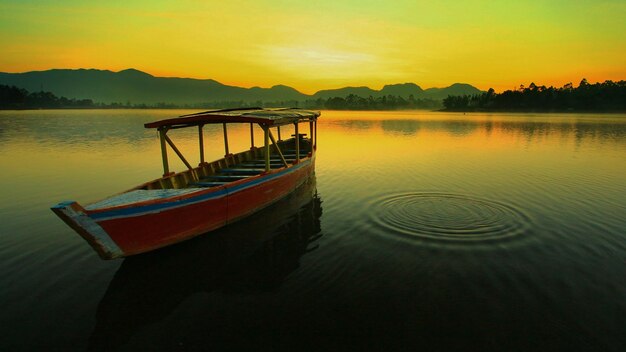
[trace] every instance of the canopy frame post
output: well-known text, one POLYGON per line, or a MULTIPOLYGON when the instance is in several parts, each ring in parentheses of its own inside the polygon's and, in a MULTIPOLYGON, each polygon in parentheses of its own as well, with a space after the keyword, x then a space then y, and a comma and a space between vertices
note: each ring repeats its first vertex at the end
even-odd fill
POLYGON ((317 146, 317 119, 315 119, 314 122, 314 135, 313 146, 313 150, 316 150, 317 146))
POLYGON ((280 126, 277 126, 278 141, 282 141, 281 136, 280 126))
POLYGON ((169 128, 165 127, 158 128, 160 142, 162 158, 163 166, 164 174, 163 172, 163 177, 168 176, 170 175, 168 159, 167 153, 166 138, 166 134, 169 128))
POLYGON ((295 140, 296 158, 295 163, 299 163, 300 161, 300 147, 299 140, 300 142, 299 129, 299 123, 297 122, 294 123, 295 129, 295 140))
POLYGON ((270 136, 269 126, 265 125, 261 125, 264 131, 264 148, 265 148, 264 152, 265 162, 265 172, 269 172, 270 170, 270 155, 269 134, 270 136))
POLYGON ((203 128, 204 124, 200 124, 202 125, 198 125, 199 143, 200 159, 200 163, 201 165, 205 163, 204 144, 203 132, 203 128))
POLYGON ((250 149, 254 149, 255 148, 254 139, 254 129, 253 131, 254 124, 252 123, 250 123, 250 137, 251 145, 250 149))
POLYGON ((309 142, 311 149, 311 153, 313 153, 313 149, 314 131, 314 124, 313 120, 310 120, 309 123, 309 129, 310 135, 309 142))
POLYGON ((227 124, 225 123, 223 123, 224 144, 225 148, 225 156, 227 156, 230 154, 229 151, 228 137, 227 128, 227 124))

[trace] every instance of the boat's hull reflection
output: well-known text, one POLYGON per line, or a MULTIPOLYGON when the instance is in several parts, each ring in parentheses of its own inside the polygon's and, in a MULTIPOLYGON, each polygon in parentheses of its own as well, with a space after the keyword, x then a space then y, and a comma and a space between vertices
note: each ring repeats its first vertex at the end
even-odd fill
POLYGON ((153 323, 168 315, 189 296, 199 292, 221 291, 242 293, 263 291, 275 289, 282 283, 285 277, 299 266, 300 257, 315 248, 314 242, 320 235, 321 201, 316 192, 315 176, 312 176, 292 194, 269 207, 250 217, 214 232, 180 244, 150 253, 125 259, 120 268, 116 273, 98 307, 96 315, 96 325, 89 342, 90 350, 109 350, 123 345, 143 326, 153 323))

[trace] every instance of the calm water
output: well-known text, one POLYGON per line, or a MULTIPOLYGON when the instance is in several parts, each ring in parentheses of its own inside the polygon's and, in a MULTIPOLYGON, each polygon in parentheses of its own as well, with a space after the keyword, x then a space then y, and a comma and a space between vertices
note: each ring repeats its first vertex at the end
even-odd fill
MULTIPOLYGON (((184 113, 184 111, 46 111, 0 112, 0 350, 222 350, 466 350, 489 351, 518 350, 626 350, 626 115, 451 114, 427 112, 323 112, 319 125, 317 176, 297 193, 255 216, 226 228, 170 248, 123 260, 101 261, 88 245, 48 209, 61 200, 95 201, 161 175, 160 154, 156 132, 142 128, 143 123, 184 113)), ((197 160, 195 134, 175 130, 171 137, 192 160, 197 160)), ((223 155, 220 128, 207 128, 208 159, 223 155)), ((231 151, 247 147, 248 129, 232 128, 231 151)))

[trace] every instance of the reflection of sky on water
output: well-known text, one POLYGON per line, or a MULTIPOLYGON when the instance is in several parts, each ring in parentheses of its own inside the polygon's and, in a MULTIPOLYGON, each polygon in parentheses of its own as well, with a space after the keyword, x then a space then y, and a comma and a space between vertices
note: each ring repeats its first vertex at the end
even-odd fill
MULTIPOLYGON (((407 112, 383 112, 382 117, 380 112, 342 112, 332 111, 323 113, 319 123, 326 128, 364 131, 381 128, 385 133, 405 135, 437 131, 446 133, 452 136, 464 136, 477 132, 487 132, 496 131, 525 136, 529 140, 542 136, 557 134, 564 137, 574 134, 577 141, 581 141, 587 138, 618 141, 624 141, 626 133, 624 118, 617 115, 546 114, 542 115, 531 114, 507 115, 458 115, 450 119, 450 114, 420 111, 411 113, 407 112), (351 118, 338 120, 342 113, 352 113, 351 118)), ((116 144, 139 145, 153 142, 157 135, 156 130, 143 128, 144 123, 180 115, 189 111, 171 110, 54 110, 50 111, 0 111, 0 145, 13 141, 30 140, 35 143, 70 145, 78 147, 116 144)), ((222 131, 221 125, 208 125, 204 127, 208 138, 216 138, 222 131)), ((196 134, 195 129, 169 132, 184 139, 193 139, 196 134)), ((228 132, 245 130, 244 126, 233 126, 228 132)), ((260 144, 262 135, 258 132, 255 137, 260 144)))
MULTIPOLYGON (((479 133, 482 138, 490 138, 492 133, 500 136, 523 137, 526 143, 556 136, 561 139, 570 140, 574 135, 575 141, 579 144, 586 140, 592 140, 601 144, 614 142, 623 143, 626 139, 626 116, 614 114, 471 114, 470 115, 422 111, 375 112, 369 111, 350 112, 340 111, 328 111, 323 113, 319 124, 327 130, 342 130, 348 133, 370 132, 379 130, 386 134, 404 137, 439 132, 451 137, 464 137, 479 133)), ((367 140, 375 142, 373 135, 368 135, 367 140)))
MULTIPOLYGON (((428 348, 442 345, 439 336, 446 336, 448 350, 459 350, 459 337, 468 334, 490 342, 479 346, 531 350, 535 347, 509 339, 520 330, 528 344, 554 335, 564 350, 601 339, 609 351, 624 334, 624 241, 626 122, 625 115, 525 114, 455 114, 418 111, 378 112, 323 112, 319 122, 318 153, 316 164, 317 189, 323 200, 323 236, 316 240, 317 250, 303 254, 303 247, 285 237, 232 246, 208 236, 146 260, 102 262, 87 244, 50 211, 49 206, 70 198, 87 204, 162 175, 159 144, 155 131, 143 129, 143 123, 184 113, 170 110, 84 111, 0 111, 0 285, 0 301, 8 302, 0 318, 10 347, 62 349, 85 347, 93 331, 92 340, 120 337, 108 322, 121 321, 117 327, 139 327, 123 348, 130 350, 179 345, 179 336, 199 348, 234 341, 254 351, 257 342, 282 332, 270 342, 284 348, 293 339, 321 349, 355 345, 354 335, 365 345, 381 341, 428 348), (441 240, 440 229, 466 231, 470 226, 475 232, 506 236, 478 242, 441 240), (232 267, 215 267, 221 262, 243 258, 242 253, 253 254, 232 267), (165 276, 141 277, 155 268, 165 276), (145 298, 146 306, 123 306, 145 298), (164 290, 153 295, 142 284, 164 290), (151 302, 164 308, 151 310, 151 302)), ((196 130, 172 130, 170 137, 194 165, 199 161, 196 130)), ((204 127, 208 161, 224 155, 221 126, 204 127)), ((249 149, 249 125, 229 128, 231 151, 249 149)), ((263 216, 246 232, 252 236, 275 221, 263 216)), ((172 170, 185 168, 170 152, 172 170)), ((262 140, 260 131, 254 137, 258 146, 262 140)), ((284 128, 283 137, 294 133, 284 128)))

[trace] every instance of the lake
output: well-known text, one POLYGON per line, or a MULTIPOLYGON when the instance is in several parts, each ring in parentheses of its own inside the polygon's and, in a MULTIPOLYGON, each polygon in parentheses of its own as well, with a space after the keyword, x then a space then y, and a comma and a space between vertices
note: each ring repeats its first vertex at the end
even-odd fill
MULTIPOLYGON (((144 123, 190 112, 173 110, 62 110, 58 111, 0 111, 0 327, 0 351, 33 350, 318 350, 474 350, 478 351, 531 350, 626 350, 626 114, 471 114, 418 111, 387 112, 323 111, 320 119, 315 179, 287 198, 256 215, 217 231, 165 249, 125 259, 102 261, 86 243, 48 209, 64 199, 90 203, 162 175, 157 132, 143 128, 144 123)), ((220 126, 205 127, 207 161, 224 155, 220 126)), ((171 137, 194 164, 198 159, 195 132, 173 131, 171 137)), ((248 128, 229 128, 232 151, 248 148, 248 128)), ((172 170, 185 170, 172 153, 172 170)))

